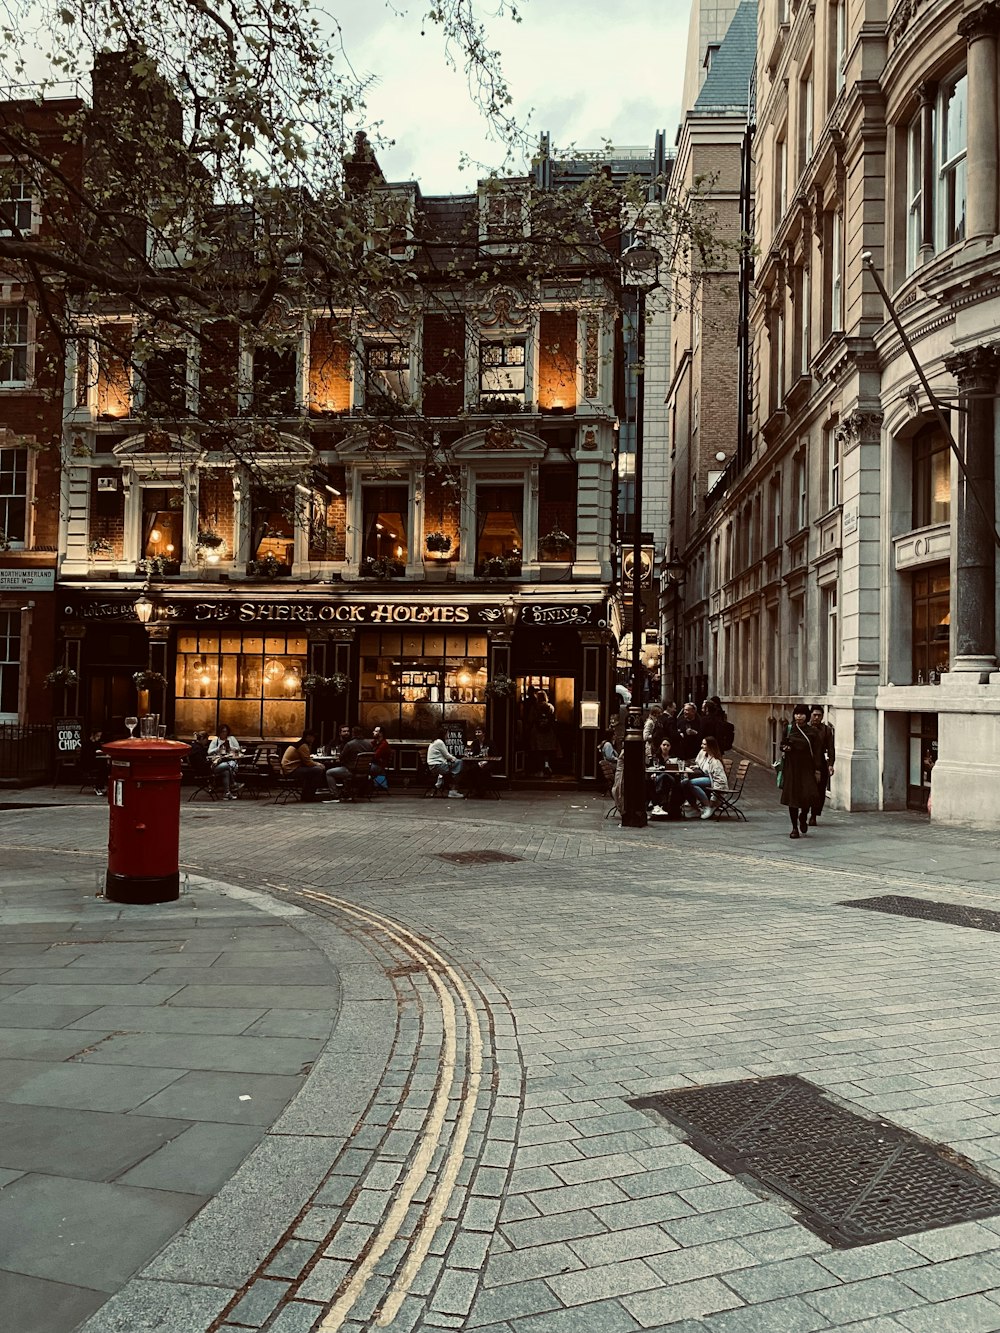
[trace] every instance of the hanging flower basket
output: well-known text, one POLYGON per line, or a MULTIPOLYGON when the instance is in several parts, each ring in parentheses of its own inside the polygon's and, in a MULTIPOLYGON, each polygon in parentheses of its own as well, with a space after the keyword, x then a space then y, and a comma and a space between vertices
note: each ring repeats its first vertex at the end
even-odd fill
POLYGON ((78 674, 75 670, 65 667, 58 667, 47 674, 44 679, 44 684, 51 688, 75 686, 78 682, 78 674))
POLYGON ((179 571, 179 561, 161 556, 145 557, 139 561, 136 568, 137 573, 148 577, 175 574, 179 571))
POLYGON ((107 538, 102 537, 92 540, 89 544, 88 551, 92 556, 105 555, 110 555, 113 551, 113 543, 107 538))
POLYGON ((499 674, 486 684, 485 693, 490 697, 496 699, 505 699, 513 697, 516 692, 516 680, 505 674, 499 674))
POLYGON ((553 554, 570 549, 573 543, 571 537, 563 531, 554 527, 550 532, 539 539, 539 547, 547 554, 553 554))
POLYGON ((429 552, 438 553, 445 553, 449 552, 452 546, 452 539, 449 535, 439 531, 435 531, 427 534, 425 538, 426 547, 429 552))
POLYGON ((199 531, 197 541, 198 546, 207 550, 216 549, 223 545, 223 540, 216 532, 209 530, 204 531, 199 531))
POLYGON ((149 691, 156 688, 163 688, 168 684, 164 674, 154 671, 148 670, 141 670, 134 673, 132 678, 137 691, 149 691))

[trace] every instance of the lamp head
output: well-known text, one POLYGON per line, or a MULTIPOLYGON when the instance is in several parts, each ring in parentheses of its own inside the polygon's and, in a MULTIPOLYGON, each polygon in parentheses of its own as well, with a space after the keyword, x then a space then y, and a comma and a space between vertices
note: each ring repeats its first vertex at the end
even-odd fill
POLYGON ((627 285, 649 291, 658 285, 660 253, 657 249, 646 241, 641 233, 636 235, 622 253, 620 259, 623 281, 627 285))
POLYGON ((150 623, 153 617, 155 609, 155 604, 148 595, 150 584, 146 583, 134 605, 137 618, 141 624, 146 625, 150 623))

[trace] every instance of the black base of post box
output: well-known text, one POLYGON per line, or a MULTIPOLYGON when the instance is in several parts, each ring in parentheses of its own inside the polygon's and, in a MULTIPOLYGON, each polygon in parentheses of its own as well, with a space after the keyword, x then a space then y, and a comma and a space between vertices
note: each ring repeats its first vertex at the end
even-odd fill
POLYGON ((180 897, 179 880, 179 871, 166 876, 152 877, 142 877, 118 874, 108 871, 106 875, 105 896, 112 901, 128 904, 150 904, 174 901, 180 897))

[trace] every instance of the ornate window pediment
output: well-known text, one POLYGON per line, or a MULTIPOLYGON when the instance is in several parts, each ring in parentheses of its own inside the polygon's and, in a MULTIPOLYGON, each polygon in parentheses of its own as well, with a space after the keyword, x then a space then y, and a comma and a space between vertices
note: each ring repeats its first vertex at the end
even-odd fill
POLYGON ((344 463, 370 461, 374 459, 397 462, 423 461, 427 452, 424 444, 413 434, 395 429, 386 422, 376 422, 370 426, 354 431, 336 446, 337 455, 344 463))
POLYGON ((139 434, 133 435, 113 448, 112 452, 124 468, 142 475, 176 476, 199 463, 204 455, 199 445, 179 434, 160 429, 152 429, 139 434))
POLYGON ((473 432, 465 436, 453 446, 453 455, 456 461, 470 462, 486 457, 508 457, 516 455, 525 460, 540 460, 545 452, 545 445, 537 436, 521 430, 504 422, 496 422, 482 430, 473 432))

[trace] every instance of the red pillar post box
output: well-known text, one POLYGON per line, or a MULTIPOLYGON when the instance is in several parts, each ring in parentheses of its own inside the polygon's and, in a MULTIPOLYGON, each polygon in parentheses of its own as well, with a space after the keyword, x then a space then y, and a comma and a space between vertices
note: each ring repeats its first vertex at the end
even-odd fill
POLYGON ((116 903, 149 904, 176 900, 179 896, 179 841, 181 758, 191 748, 184 743, 155 739, 132 739, 107 743, 102 748, 108 756, 109 854, 105 895, 116 903))

